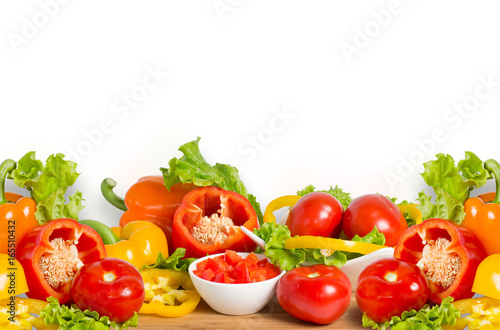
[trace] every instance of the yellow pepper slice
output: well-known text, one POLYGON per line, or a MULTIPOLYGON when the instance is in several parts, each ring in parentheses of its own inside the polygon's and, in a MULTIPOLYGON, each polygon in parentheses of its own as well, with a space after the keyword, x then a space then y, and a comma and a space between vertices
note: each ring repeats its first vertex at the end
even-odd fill
POLYGON ((13 297, 13 301, 11 298, 0 300, 0 329, 30 329, 34 328, 41 330, 45 329, 50 330, 58 329, 58 325, 45 325, 43 320, 31 314, 39 315, 42 309, 43 309, 47 306, 48 302, 42 300, 16 297, 13 297))
POLYGON ((145 288, 145 301, 139 313, 146 314, 155 314, 166 317, 178 317, 186 315, 194 311, 199 303, 201 298, 194 286, 188 273, 183 271, 179 271, 171 269, 159 269, 152 268, 139 271, 143 277, 145 288))
POLYGON ((27 292, 28 292, 28 287, 24 271, 21 264, 17 260, 13 259, 9 259, 10 257, 6 254, 0 254, 0 300, 1 300, 27 292))
POLYGON ((404 215, 405 211, 409 211, 411 215, 416 221, 416 223, 417 225, 421 223, 422 221, 422 214, 420 210, 418 210, 417 205, 418 204, 407 204, 405 205, 397 205, 403 215, 404 215))
POLYGON ((479 265, 477 269, 473 284, 472 291, 485 296, 494 298, 500 300, 500 254, 492 254, 485 258, 479 265))
POLYGON ((386 246, 363 242, 359 242, 334 238, 303 235, 305 236, 297 236, 285 240, 284 247, 286 249, 303 248, 334 250, 363 254, 367 254, 386 247, 386 246))
POLYGON ((302 196, 296 195, 286 195, 277 198, 271 201, 267 206, 265 210, 263 218, 263 222, 276 222, 276 219, 273 213, 278 210, 284 207, 291 207, 295 205, 302 196))
POLYGON ((456 325, 444 325, 443 329, 447 330, 462 329, 468 327, 469 330, 478 329, 500 329, 500 300, 489 297, 480 297, 478 298, 474 298, 459 300, 452 303, 460 312, 464 316, 457 320, 456 325))
POLYGON ((156 225, 148 221, 133 221, 126 224, 121 230, 116 227, 111 228, 121 240, 114 244, 105 245, 106 251, 108 257, 113 257, 128 261, 140 270, 145 264, 150 265, 155 263, 159 252, 168 258, 168 244, 164 232, 156 225))

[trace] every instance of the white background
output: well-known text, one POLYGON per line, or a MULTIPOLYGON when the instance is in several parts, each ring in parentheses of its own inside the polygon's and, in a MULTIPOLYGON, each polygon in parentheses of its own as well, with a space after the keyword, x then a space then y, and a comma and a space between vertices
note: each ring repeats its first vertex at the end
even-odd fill
POLYGON ((200 136, 200 149, 209 163, 230 163, 237 166, 248 190, 256 196, 264 208, 270 200, 284 194, 291 194, 310 184, 323 189, 337 185, 354 196, 376 192, 413 201, 425 185, 419 174, 423 163, 441 152, 450 154, 458 161, 468 149, 483 159, 500 157, 499 109, 500 103, 500 4, 496 1, 261 1, 239 0, 173 1, 39 1, 2 1, 0 5, 0 107, 2 115, 0 160, 11 158, 17 160, 28 151, 35 150, 39 159, 45 160, 50 154, 61 153, 78 162, 79 177, 76 186, 84 195, 86 207, 79 218, 90 218, 116 225, 121 213, 108 204, 101 195, 99 187, 103 178, 112 177, 119 183, 116 190, 121 196, 141 176, 155 174, 173 157, 180 157, 179 146, 200 136), (153 71, 161 73, 153 81, 153 71))

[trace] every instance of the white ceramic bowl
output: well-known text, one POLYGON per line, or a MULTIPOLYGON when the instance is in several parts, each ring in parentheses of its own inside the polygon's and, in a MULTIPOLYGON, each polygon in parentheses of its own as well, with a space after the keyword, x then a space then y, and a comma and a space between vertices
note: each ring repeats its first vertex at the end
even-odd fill
MULTIPOLYGON (((230 315, 243 315, 256 313, 266 306, 275 294, 277 282, 286 273, 283 271, 277 276, 271 279, 259 282, 251 283, 228 284, 224 283, 216 283, 202 279, 193 273, 198 263, 208 258, 216 257, 225 254, 216 254, 201 258, 195 261, 189 266, 188 271, 192 281, 197 291, 204 300, 211 308, 220 313, 230 315)), ((237 253, 244 258, 250 253, 237 253)), ((266 256, 257 254, 260 261, 266 256)))

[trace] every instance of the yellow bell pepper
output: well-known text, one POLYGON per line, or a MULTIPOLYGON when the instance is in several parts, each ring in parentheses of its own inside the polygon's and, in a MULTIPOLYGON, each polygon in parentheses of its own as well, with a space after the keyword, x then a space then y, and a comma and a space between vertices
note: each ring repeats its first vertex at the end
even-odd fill
POLYGON ((9 330, 12 329, 30 329, 34 328, 41 330, 45 329, 50 330, 58 329, 58 325, 45 325, 43 320, 33 315, 34 314, 39 315, 42 309, 43 309, 47 306, 48 302, 36 299, 14 297, 12 301, 11 298, 0 300, 0 328, 9 330))
POLYGON ((400 205, 396 205, 404 216, 405 211, 406 211, 410 212, 411 216, 416 220, 416 223, 417 225, 421 223, 422 221, 422 212, 417 208, 417 204, 416 204, 410 203, 412 204, 400 205))
POLYGON ((473 284, 472 291, 479 294, 490 297, 500 300, 500 254, 492 254, 484 259, 479 265, 477 269, 473 284))
POLYGON ((139 313, 146 314, 155 314, 166 317, 178 317, 186 315, 194 311, 199 303, 201 298, 194 286, 188 273, 184 271, 180 271, 171 269, 161 269, 152 268, 140 270, 145 286, 145 301, 139 313))
POLYGON ((363 242, 359 242, 326 237, 312 236, 305 235, 303 236, 297 236, 285 240, 284 247, 286 249, 304 248, 319 249, 334 251, 336 250, 341 251, 364 254, 368 254, 375 251, 386 247, 386 246, 363 242))
POLYGON ((302 196, 296 195, 285 195, 287 196, 282 196, 275 199, 270 202, 267 206, 265 210, 263 218, 263 222, 276 222, 276 219, 273 213, 278 210, 284 207, 291 207, 295 205, 302 196))
POLYGON ((6 254, 0 254, 0 300, 8 298, 11 296, 19 295, 28 291, 28 287, 24 271, 21 264, 16 260, 11 258, 6 254))
POLYGON ((480 329, 487 330, 500 329, 500 300, 494 299, 490 297, 482 297, 478 298, 474 298, 459 300, 452 303, 460 312, 464 316, 458 319, 455 325, 444 325, 443 329, 447 330, 464 329, 467 327, 469 330, 480 329))
POLYGON ((113 257, 128 261, 140 270, 145 265, 150 265, 155 263, 159 252, 168 258, 168 246, 166 237, 163 231, 156 225, 147 221, 133 221, 126 224, 123 228, 117 227, 111 228, 121 240, 117 243, 105 245, 106 251, 108 257, 113 257))

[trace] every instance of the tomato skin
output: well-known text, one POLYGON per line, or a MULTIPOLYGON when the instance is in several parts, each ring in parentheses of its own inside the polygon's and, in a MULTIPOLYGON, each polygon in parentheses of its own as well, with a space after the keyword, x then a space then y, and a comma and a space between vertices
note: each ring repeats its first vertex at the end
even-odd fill
POLYGON ((278 301, 281 306, 287 313, 296 318, 305 321, 320 324, 328 324, 333 322, 340 318, 347 310, 351 300, 352 290, 349 278, 339 269, 333 266, 328 266, 321 264, 299 267, 287 272, 279 281, 276 290, 276 296, 278 301))
POLYGON ((299 235, 307 235, 327 237, 337 238, 342 229, 342 217, 344 209, 342 205, 336 198, 329 194, 324 192, 313 192, 302 197, 291 209, 286 224, 289 228, 292 236, 299 235))
POLYGON ((120 259, 108 257, 83 266, 77 273, 74 279, 70 292, 74 303, 82 310, 88 309, 93 311, 97 311, 101 316, 105 315, 109 317, 111 321, 120 322, 124 322, 133 316, 134 312, 138 312, 143 304, 145 295, 144 284, 142 277, 138 270, 130 263, 120 259))
POLYGON ((377 194, 369 194, 355 198, 349 205, 344 213, 343 220, 343 230, 347 237, 351 240, 355 235, 364 236, 372 231, 376 225, 379 231, 385 235, 386 241, 385 245, 392 247, 397 243, 401 233, 408 228, 407 223, 403 215, 396 205, 385 196, 377 194))
POLYGON ((399 316, 405 311, 413 309, 418 310, 426 303, 429 297, 430 293, 427 280, 423 272, 415 265, 393 258, 385 258, 376 261, 368 265, 360 274, 358 278, 356 293, 356 299, 359 309, 376 322, 385 322, 390 320, 392 316, 399 316))

